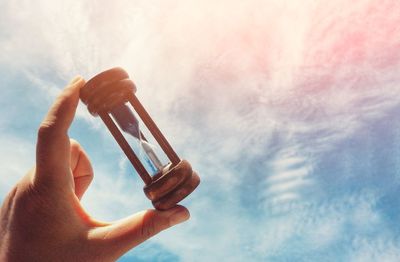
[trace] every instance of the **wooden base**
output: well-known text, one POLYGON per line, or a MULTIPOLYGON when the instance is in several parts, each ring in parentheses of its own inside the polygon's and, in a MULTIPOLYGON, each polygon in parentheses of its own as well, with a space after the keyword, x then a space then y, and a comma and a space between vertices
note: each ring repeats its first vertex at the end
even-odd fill
POLYGON ((153 177, 153 182, 149 184, 144 187, 144 191, 147 197, 151 200, 154 207, 159 210, 166 210, 174 206, 195 190, 195 188, 200 184, 200 179, 196 172, 193 171, 190 164, 185 160, 181 160, 177 165, 172 167, 168 166, 164 169, 162 173, 153 177))

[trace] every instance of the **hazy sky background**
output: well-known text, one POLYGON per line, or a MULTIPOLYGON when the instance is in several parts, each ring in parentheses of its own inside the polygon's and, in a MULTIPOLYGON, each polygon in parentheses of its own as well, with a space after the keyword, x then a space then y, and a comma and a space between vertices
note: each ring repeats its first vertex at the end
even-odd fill
MULTIPOLYGON (((400 2, 396 0, 334 0, 259 0, 89 1, 26 1, 0 0, 0 103, 2 107, 0 122, 0 200, 33 164, 36 129, 56 95, 70 79, 79 74, 88 79, 101 71, 116 66, 122 66, 130 73, 138 88, 137 94, 165 135, 181 157, 189 160, 202 177, 202 183, 196 192, 183 202, 191 210, 191 220, 165 232, 127 254, 122 261, 400 261, 400 117, 400 2)), ((83 200, 84 205, 95 218, 106 220, 114 220, 152 206, 141 191, 143 185, 102 123, 88 114, 86 108, 81 105, 69 134, 81 143, 89 153, 95 169, 95 180, 83 200)))

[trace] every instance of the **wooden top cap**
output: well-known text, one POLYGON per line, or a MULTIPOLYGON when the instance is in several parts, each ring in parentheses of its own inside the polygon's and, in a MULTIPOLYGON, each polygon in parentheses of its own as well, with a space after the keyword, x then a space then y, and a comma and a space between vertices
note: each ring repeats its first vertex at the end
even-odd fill
POLYGON ((122 68, 117 67, 102 72, 90 79, 80 91, 80 97, 83 103, 87 105, 90 113, 95 116, 99 113, 109 111, 116 106, 124 103, 130 98, 128 97, 136 92, 136 87, 129 77, 128 73, 122 68))

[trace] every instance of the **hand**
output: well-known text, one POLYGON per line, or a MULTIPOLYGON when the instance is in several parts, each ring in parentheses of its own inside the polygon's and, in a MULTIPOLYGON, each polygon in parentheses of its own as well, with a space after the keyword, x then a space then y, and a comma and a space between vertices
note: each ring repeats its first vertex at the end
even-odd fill
POLYGON ((166 211, 147 210, 113 223, 107 223, 96 221, 87 214, 79 202, 81 198, 93 178, 93 171, 88 156, 79 144, 68 137, 68 129, 74 117, 79 100, 79 92, 85 81, 81 78, 75 78, 57 99, 39 128, 36 155, 36 165, 14 188, 6 198, 0 212, 0 261, 113 261, 131 249, 159 232, 188 219, 190 214, 187 209, 181 206, 176 206, 166 211))

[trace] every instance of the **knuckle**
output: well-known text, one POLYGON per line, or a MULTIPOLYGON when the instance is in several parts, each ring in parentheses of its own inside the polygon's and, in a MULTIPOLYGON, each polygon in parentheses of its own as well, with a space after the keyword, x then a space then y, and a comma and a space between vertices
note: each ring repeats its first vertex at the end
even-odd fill
POLYGON ((156 234, 154 222, 154 219, 150 219, 144 226, 142 233, 143 237, 148 238, 149 238, 155 235, 156 234))
POLYGON ((77 154, 82 150, 80 145, 76 140, 72 139, 70 139, 70 149, 72 154, 77 154))
POLYGON ((54 122, 49 121, 45 121, 39 126, 38 131, 38 137, 39 139, 43 138, 47 138, 53 136, 54 134, 54 122))
POLYGON ((93 172, 89 172, 91 173, 87 173, 84 177, 85 181, 88 185, 93 181, 94 177, 94 176, 93 172))
POLYGON ((151 210, 146 213, 144 218, 143 220, 141 234, 143 238, 147 238, 146 239, 151 237, 158 233, 156 219, 151 213, 154 212, 151 210))

